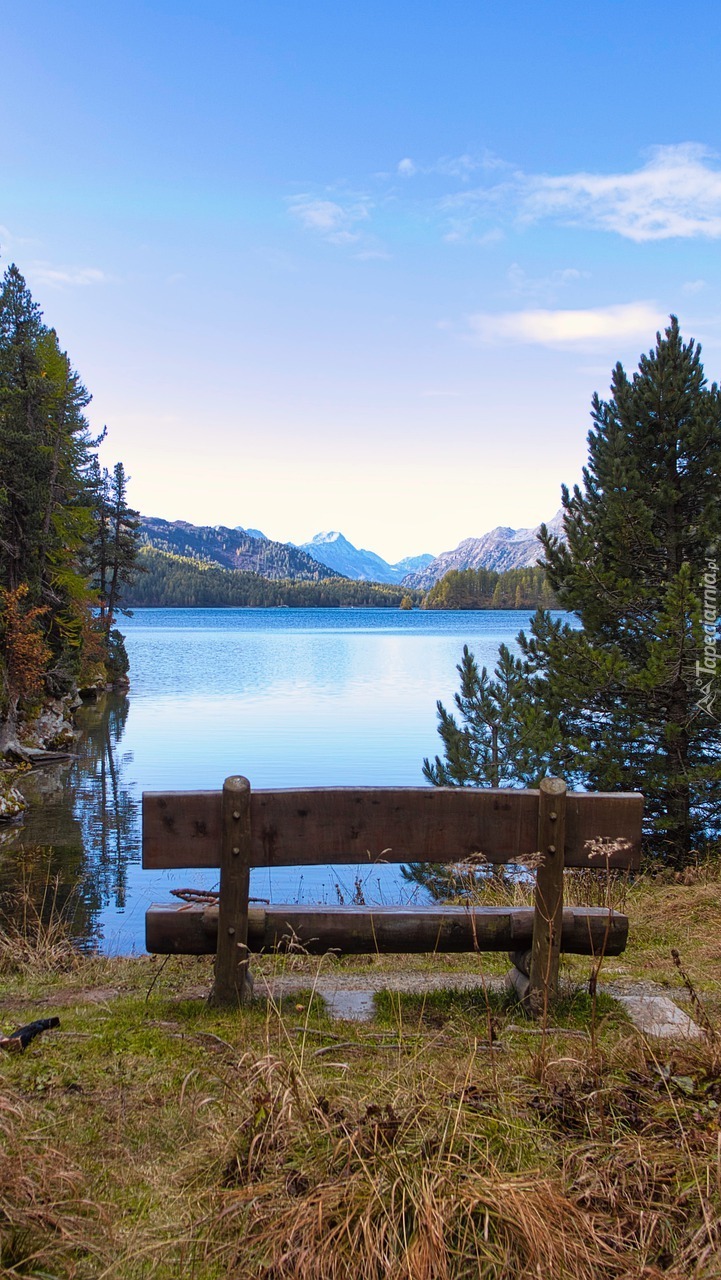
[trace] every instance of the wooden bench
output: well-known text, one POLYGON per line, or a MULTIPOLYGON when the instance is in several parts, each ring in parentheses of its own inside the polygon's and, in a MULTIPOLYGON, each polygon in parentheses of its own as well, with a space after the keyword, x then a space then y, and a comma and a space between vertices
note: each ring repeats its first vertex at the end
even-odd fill
POLYGON ((216 954, 213 1003, 238 1005, 248 998, 247 970, 249 953, 299 946, 310 953, 509 951, 517 958, 530 951, 528 1004, 538 1013, 556 993, 559 951, 585 955, 618 954, 626 947, 628 917, 602 908, 563 907, 563 869, 569 867, 632 869, 639 865, 643 797, 636 793, 568 793, 562 779, 544 778, 538 790, 455 788, 319 788, 252 791, 246 777, 227 777, 222 791, 143 794, 143 864, 144 868, 220 868, 219 904, 152 904, 146 915, 147 951, 162 954, 216 954), (323 864, 452 863, 481 859, 494 864, 533 862, 538 853, 534 907, 334 907, 293 905, 249 906, 250 868, 323 864))

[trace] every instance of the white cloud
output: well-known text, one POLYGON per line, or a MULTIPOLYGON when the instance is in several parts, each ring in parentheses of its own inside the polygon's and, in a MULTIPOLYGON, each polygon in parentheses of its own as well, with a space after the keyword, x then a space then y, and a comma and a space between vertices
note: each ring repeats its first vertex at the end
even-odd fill
POLYGON ((566 287, 584 279, 589 279, 590 272, 571 267, 554 270, 544 277, 532 277, 515 261, 507 270, 507 279, 512 293, 549 302, 555 301, 556 295, 566 287))
POLYGON ((525 222, 553 216, 572 224, 612 231, 637 243, 672 238, 721 237, 721 169, 710 164, 715 154, 697 142, 654 148, 647 163, 635 171, 618 174, 598 174, 583 172, 558 176, 527 176, 520 181, 520 216, 525 222))
POLYGON ((323 231, 333 231, 341 226, 345 218, 345 213, 341 206, 334 202, 326 200, 313 199, 309 197, 302 197, 291 206, 291 211, 300 221, 307 228, 323 231))
POLYGON ((590 272, 576 268, 564 268, 553 273, 551 278, 554 280, 564 284, 577 281, 586 278, 590 277, 590 272))
POLYGON ((398 162, 397 172, 404 177, 411 177, 419 174, 424 176, 437 175, 456 178, 466 182, 472 173, 482 170, 510 169, 507 163, 488 150, 484 150, 478 154, 466 153, 456 156, 443 156, 427 164, 420 164, 407 157, 398 162))
MULTIPOLYGON (((721 238, 721 163, 717 155, 702 143, 690 142, 654 147, 637 167, 621 172, 604 173, 585 171, 556 174, 526 172, 486 151, 447 155, 426 163, 406 155, 397 162, 393 171, 376 173, 368 190, 353 191, 341 183, 298 195, 288 201, 290 212, 302 227, 334 244, 384 250, 371 234, 372 222, 381 208, 389 225, 400 224, 409 210, 440 226, 445 243, 493 247, 514 228, 523 229, 543 221, 590 230, 609 232, 639 244, 670 239, 721 238)), ((547 281, 529 281, 525 292, 549 306, 557 300, 552 291, 581 277, 570 267, 547 281)))
POLYGON ((443 175, 467 180, 471 173, 479 169, 489 167, 496 167, 494 163, 488 161, 485 157, 479 158, 467 154, 455 157, 443 157, 430 167, 429 172, 434 172, 443 175))
POLYGON ((688 143, 654 147, 646 163, 631 172, 604 174, 583 171, 560 175, 530 174, 508 168, 501 181, 447 194, 437 201, 437 210, 447 218, 453 239, 475 239, 479 224, 505 216, 524 226, 546 219, 588 229, 610 231, 637 243, 675 238, 721 238, 721 172, 715 153, 700 143, 688 143))
POLYGON ((540 345, 558 348, 581 347, 593 347, 612 339, 616 341, 630 338, 648 340, 663 324, 663 315, 654 304, 647 302, 633 303, 579 310, 559 310, 537 309, 500 313, 479 312, 468 317, 472 341, 485 345, 500 342, 540 345))
POLYGON ((706 281, 702 279, 696 279, 683 284, 682 288, 684 293, 691 295, 694 295, 702 291, 706 286, 706 281))
POLYGON ((354 256, 358 261, 387 261, 391 259, 392 255, 386 250, 382 248, 366 248, 357 252, 354 256))
POLYGON ((35 261, 28 268, 27 275, 33 284, 61 288, 68 286, 83 286, 108 283, 110 277, 100 269, 89 267, 55 267, 46 262, 35 261))
POLYGON ((366 222, 370 216, 370 202, 366 196, 355 197, 342 204, 339 199, 318 198, 307 193, 293 198, 290 204, 290 213, 299 220, 304 228, 318 233, 331 242, 337 244, 348 244, 357 242, 361 237, 356 229, 357 225, 366 222))
POLYGON ((461 224, 453 222, 450 229, 443 237, 443 241, 450 244, 471 242, 481 247, 487 247, 497 244, 505 239, 505 233, 501 228, 495 227, 481 233, 474 233, 472 225, 466 222, 461 224))
POLYGON ((37 251, 38 241, 30 237, 20 236, 12 232, 8 226, 4 224, 0 224, 0 254, 5 257, 19 247, 27 248, 31 246, 37 251))

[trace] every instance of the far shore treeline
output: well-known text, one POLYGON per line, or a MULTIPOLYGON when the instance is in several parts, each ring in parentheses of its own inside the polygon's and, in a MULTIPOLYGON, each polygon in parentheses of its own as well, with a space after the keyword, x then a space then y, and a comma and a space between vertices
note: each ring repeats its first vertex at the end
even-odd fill
POLYGON ((398 586, 347 579, 338 576, 312 581, 264 578, 258 575, 176 555, 146 546, 141 548, 138 558, 138 570, 125 590, 124 603, 131 607, 205 608, 242 607, 364 607, 444 609, 533 609, 555 607, 555 598, 542 568, 515 569, 500 573, 486 569, 452 570, 426 593, 398 586))

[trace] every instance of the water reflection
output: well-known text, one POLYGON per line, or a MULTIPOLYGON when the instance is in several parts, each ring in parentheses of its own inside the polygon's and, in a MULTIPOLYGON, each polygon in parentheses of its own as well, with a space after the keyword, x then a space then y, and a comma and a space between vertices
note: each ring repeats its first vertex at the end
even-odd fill
POLYGON ((120 748, 129 711, 128 696, 107 696, 83 712, 82 759, 71 769, 72 805, 82 828, 84 846, 89 852, 90 870, 99 883, 103 900, 113 904, 118 911, 126 907, 128 863, 140 861, 139 795, 136 783, 126 776, 133 759, 131 751, 121 752, 120 748))
MULTIPOLYGON (((101 938, 105 951, 127 953, 144 947, 144 912, 150 901, 167 901, 170 888, 192 885, 209 889, 217 886, 218 869, 143 872, 140 857, 140 803, 142 791, 218 789, 227 774, 245 773, 254 787, 422 785, 421 760, 437 751, 436 698, 451 706, 458 679, 456 668, 464 642, 471 646, 480 664, 494 665, 501 639, 510 645, 529 617, 510 611, 459 613, 387 610, 139 610, 124 623, 133 681, 129 697, 106 697, 81 709, 76 759, 35 770, 22 781, 30 808, 23 828, 0 831, 0 887, 27 883, 38 909, 47 910, 47 886, 56 875, 63 903, 78 895, 77 930, 84 939, 101 938)), ((352 897, 356 871, 352 866, 254 869, 251 893, 276 902, 331 902, 352 897)), ((363 868, 363 892, 368 902, 399 902, 409 893, 397 866, 363 868)))
POLYGON ((128 865, 140 859, 140 798, 136 783, 126 775, 133 755, 120 749, 129 709, 128 696, 106 695, 78 712, 79 737, 74 760, 39 767, 23 777, 19 784, 30 806, 21 825, 4 828, 0 856, 0 905, 5 915, 20 924, 22 919, 36 916, 45 922, 53 908, 72 923, 74 935, 87 946, 98 938, 101 912, 107 905, 121 913, 126 906, 128 865))

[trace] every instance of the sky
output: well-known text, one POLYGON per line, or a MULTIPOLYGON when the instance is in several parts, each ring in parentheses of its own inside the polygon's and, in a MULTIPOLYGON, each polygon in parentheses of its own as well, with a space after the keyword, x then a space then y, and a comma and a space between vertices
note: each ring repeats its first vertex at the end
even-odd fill
POLYGON ((145 515, 262 529, 269 537, 300 542, 331 528, 392 561, 420 552, 440 553, 497 525, 533 526, 559 509, 561 484, 580 480, 593 391, 606 397, 616 361, 633 370, 673 311, 685 335, 701 341, 708 378, 721 380, 721 98, 718 87, 721 9, 716 0, 700 0, 691 11, 667 0, 436 2, 305 0, 25 0, 0 7, 0 259, 17 264, 93 397, 89 415, 93 429, 108 425, 103 461, 122 460, 131 478, 130 499, 145 515))

